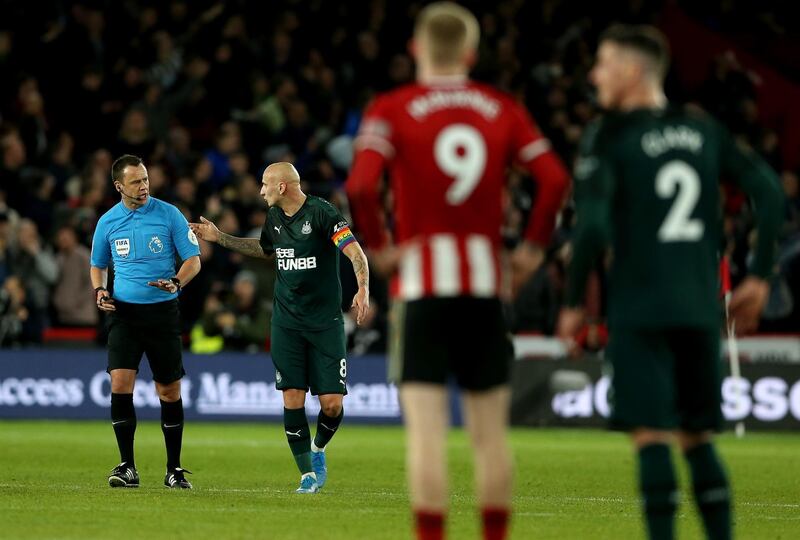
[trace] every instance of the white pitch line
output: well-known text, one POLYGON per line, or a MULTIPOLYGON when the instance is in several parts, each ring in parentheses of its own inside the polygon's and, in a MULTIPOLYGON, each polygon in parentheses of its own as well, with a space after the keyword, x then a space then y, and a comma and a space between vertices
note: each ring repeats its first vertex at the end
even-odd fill
MULTIPOLYGON (((514 499, 522 499, 549 502, 587 502, 627 504, 638 504, 639 500, 635 498, 609 497, 599 497, 595 496, 583 497, 570 496, 566 497, 552 497, 545 495, 515 495, 514 499)), ((292 494, 294 489, 262 488, 235 488, 197 487, 192 493, 223 493, 268 494, 292 494)), ((795 509, 800 507, 800 503, 778 503, 751 501, 734 501, 734 506, 795 509)), ((401 492, 383 491, 365 491, 359 490, 358 495, 398 498, 406 498, 405 490, 401 492)), ((76 491, 90 489, 104 489, 104 486, 69 485, 61 485, 58 489, 68 489, 76 491)), ((24 484, 18 484, 0 483, 0 489, 13 488, 24 488, 29 489, 38 487, 24 484)), ((162 488, 154 486, 142 486, 138 489, 145 491, 162 491, 162 488)), ((800 517, 785 518, 779 517, 765 517, 763 519, 774 519, 778 520, 785 519, 800 520, 800 517)), ((559 515, 561 514, 535 513, 516 513, 520 515, 559 515)), ((347 493, 334 491, 333 494, 345 495, 347 493)), ((42 486, 44 490, 51 486, 42 486)), ((691 502, 686 499, 685 504, 691 502)))
POLYGON ((782 503, 766 503, 745 501, 743 502, 734 502, 734 505, 747 506, 765 507, 782 508, 800 508, 800 504, 782 503))

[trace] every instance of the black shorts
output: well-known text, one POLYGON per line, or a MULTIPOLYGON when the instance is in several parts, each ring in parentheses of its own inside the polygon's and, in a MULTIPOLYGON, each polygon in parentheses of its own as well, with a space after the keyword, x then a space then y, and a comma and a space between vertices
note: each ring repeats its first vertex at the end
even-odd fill
POLYGON ((723 362, 720 356, 720 337, 718 329, 637 329, 621 328, 612 330, 607 354, 612 370, 610 427, 627 431, 642 427, 661 430, 679 429, 692 432, 722 429, 721 398, 721 381, 723 362))
POLYGON ((390 315, 391 321, 389 376, 391 382, 421 382, 445 384, 450 376, 454 376, 459 386, 467 390, 485 390, 508 383, 513 352, 513 346, 500 301, 495 298, 491 299, 467 297, 449 298, 427 298, 406 302, 394 302, 390 315))
POLYGON ((154 381, 163 384, 168 384, 180 379, 185 375, 182 362, 182 349, 178 300, 148 304, 135 304, 115 301, 116 311, 110 314, 108 341, 108 372, 117 369, 131 369, 137 371, 143 354, 147 355, 154 381))

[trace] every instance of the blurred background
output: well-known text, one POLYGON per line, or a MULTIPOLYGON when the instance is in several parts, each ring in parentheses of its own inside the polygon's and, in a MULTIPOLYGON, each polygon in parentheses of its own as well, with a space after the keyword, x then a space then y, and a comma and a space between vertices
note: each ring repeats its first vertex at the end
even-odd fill
MULTIPOLYGON (((406 49, 415 15, 426 2, 288 0, 254 1, 0 1, 0 281, 0 348, 104 344, 104 321, 96 309, 88 272, 91 238, 99 216, 120 200, 109 179, 112 160, 123 152, 140 155, 149 169, 151 195, 177 205, 190 222, 203 215, 229 234, 258 237, 266 209, 258 194, 261 172, 267 163, 285 159, 297 165, 305 192, 325 197, 349 215, 343 188, 362 111, 374 94, 414 80, 414 64, 406 49)), ((769 334, 800 331, 800 106, 800 32, 789 23, 789 3, 724 0, 714 2, 618 0, 595 2, 502 0, 495 2, 462 1, 478 15, 482 30, 480 57, 472 75, 509 92, 526 105, 563 160, 571 167, 583 128, 597 115, 587 78, 599 32, 612 22, 656 23, 670 38, 674 59, 667 85, 669 99, 679 103, 695 103, 714 114, 740 139, 758 150, 780 174, 787 200, 777 273, 761 330, 769 334)), ((274 268, 202 242, 203 271, 181 295, 186 347, 199 354, 231 350, 254 352, 268 350, 274 268)), ((563 294, 564 268, 570 253, 571 210, 566 209, 542 267, 519 288, 509 311, 515 334, 551 335, 563 294)), ((732 257, 734 283, 743 277, 753 243, 751 211, 741 192, 724 187, 724 250, 732 257)), ((354 356, 386 350, 386 288, 375 276, 371 312, 363 329, 348 323, 348 347, 354 356)), ((535 192, 521 172, 510 170, 504 239, 510 249, 517 243, 535 192)), ((590 322, 580 338, 587 351, 601 351, 608 336, 604 323, 604 268, 600 264, 591 281, 590 322)), ((341 258, 345 311, 356 288, 349 262, 341 258)))

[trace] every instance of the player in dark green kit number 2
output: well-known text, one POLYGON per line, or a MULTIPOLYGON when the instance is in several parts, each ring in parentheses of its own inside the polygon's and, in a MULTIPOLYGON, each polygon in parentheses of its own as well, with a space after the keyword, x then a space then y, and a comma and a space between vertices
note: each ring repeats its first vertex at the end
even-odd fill
POLYGON ((305 195, 300 188, 300 177, 290 163, 275 163, 266 168, 262 181, 261 195, 270 207, 260 238, 236 238, 219 231, 213 223, 201 217, 202 223, 190 225, 198 237, 249 256, 277 259, 277 270, 271 331, 272 357, 276 370, 276 387, 283 392, 285 433, 301 474, 299 493, 314 493, 325 484, 327 474, 324 449, 343 419, 342 397, 346 394, 347 368, 338 263, 340 250, 351 260, 359 287, 352 304, 357 308, 357 324, 361 322, 369 306, 369 276, 366 256, 350 231, 348 223, 332 205, 321 198, 305 195), (312 442, 305 412, 306 391, 310 390, 313 395, 318 395, 321 407, 318 419, 316 436, 312 442))
POLYGON ((720 310, 718 300, 718 255, 721 208, 719 185, 721 176, 734 182, 753 199, 758 231, 758 243, 750 274, 734 292, 730 308, 739 331, 753 330, 768 293, 767 279, 774 265, 774 246, 781 220, 782 196, 776 175, 751 151, 736 144, 726 130, 702 112, 668 106, 663 91, 663 80, 669 63, 665 38, 652 27, 614 26, 601 37, 596 64, 590 75, 607 115, 587 129, 574 175, 577 218, 572 261, 569 272, 567 305, 559 320, 559 335, 569 342, 583 323, 583 300, 587 275, 607 243, 613 247, 608 314, 611 338, 607 353, 612 371, 612 427, 629 431, 638 453, 640 486, 649 538, 673 538, 678 492, 669 448, 674 435, 690 467, 696 502, 709 538, 731 538, 731 503, 727 476, 712 443, 712 432, 721 429, 720 390, 720 310))

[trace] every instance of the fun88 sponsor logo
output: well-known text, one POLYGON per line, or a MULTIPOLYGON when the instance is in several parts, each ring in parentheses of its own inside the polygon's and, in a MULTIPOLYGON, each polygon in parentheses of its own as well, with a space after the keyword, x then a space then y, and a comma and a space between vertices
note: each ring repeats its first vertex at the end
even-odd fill
POLYGON ((302 270, 313 269, 317 267, 316 256, 295 258, 295 250, 292 248, 278 248, 276 251, 276 255, 278 259, 278 269, 287 271, 290 270, 302 270))
POLYGON ((11 407, 78 407, 84 402, 84 384, 80 379, 72 378, 68 379, 60 378, 53 379, 45 378, 18 378, 10 377, 0 381, 0 406, 11 407))

